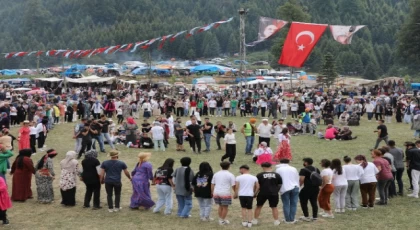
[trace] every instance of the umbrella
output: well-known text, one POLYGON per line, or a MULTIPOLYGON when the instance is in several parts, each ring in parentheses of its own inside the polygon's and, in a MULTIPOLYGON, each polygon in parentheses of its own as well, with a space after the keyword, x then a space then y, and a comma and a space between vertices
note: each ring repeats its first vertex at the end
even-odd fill
POLYGON ((38 93, 39 94, 44 94, 49 92, 43 90, 37 89, 39 90, 32 90, 25 93, 28 94, 34 94, 38 93))

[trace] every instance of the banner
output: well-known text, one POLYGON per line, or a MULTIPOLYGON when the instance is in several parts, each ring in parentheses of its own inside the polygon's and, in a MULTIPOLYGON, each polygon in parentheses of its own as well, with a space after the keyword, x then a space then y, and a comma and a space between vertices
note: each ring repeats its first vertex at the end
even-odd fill
POLYGON ((252 42, 248 44, 246 44, 246 46, 251 47, 256 45, 272 37, 273 36, 285 26, 288 22, 286 21, 275 19, 264 17, 260 17, 259 24, 259 30, 258 37, 257 41, 252 42))
POLYGON ((326 29, 328 25, 326 24, 314 24, 308 23, 292 22, 291 26, 283 46, 281 56, 278 62, 281 65, 285 65, 291 67, 295 67, 299 68, 303 66, 304 63, 315 46, 326 29))
POLYGON ((366 26, 363 25, 355 26, 331 25, 330 25, 330 30, 334 39, 338 42, 345 45, 351 44, 352 38, 353 36, 356 32, 366 26))

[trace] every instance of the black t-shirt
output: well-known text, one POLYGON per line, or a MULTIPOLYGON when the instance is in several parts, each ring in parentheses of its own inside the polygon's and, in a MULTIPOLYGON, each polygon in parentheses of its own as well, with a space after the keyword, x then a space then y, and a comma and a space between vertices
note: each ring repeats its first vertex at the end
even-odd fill
POLYGON ((224 125, 219 125, 221 126, 216 126, 215 129, 216 133, 220 135, 224 135, 226 132, 226 126, 224 125))
POLYGON ((320 173, 319 169, 316 168, 312 166, 308 166, 300 170, 299 175, 299 176, 303 176, 305 177, 304 182, 304 188, 316 187, 318 187, 313 185, 311 179, 310 180, 311 173, 315 171, 316 169, 316 172, 320 173))
POLYGON ((205 125, 202 125, 203 130, 203 134, 211 134, 211 131, 213 127, 213 124, 209 122, 208 121, 207 126, 211 126, 210 127, 209 129, 205 129, 205 125))
POLYGON ((388 136, 387 129, 388 128, 384 125, 382 124, 378 126, 377 129, 378 130, 382 131, 381 132, 379 136, 381 138, 388 136))
POLYGON ((83 172, 82 174, 83 182, 87 184, 99 184, 100 182, 98 172, 96 167, 100 165, 100 164, 99 160, 92 158, 87 158, 82 161, 83 172))
POLYGON ((192 124, 188 126, 187 127, 187 128, 190 134, 191 134, 196 138, 200 138, 200 134, 201 126, 197 124, 192 124))
POLYGON ((177 128, 182 128, 181 124, 177 123, 174 123, 174 129, 175 135, 183 135, 184 131, 183 129, 178 130, 177 128))
POLYGON ((213 173, 209 173, 202 175, 201 175, 198 173, 197 173, 192 181, 192 184, 194 188, 195 197, 204 198, 211 198, 211 183, 213 175, 213 173))
POLYGON ((146 133, 151 132, 149 131, 151 130, 150 123, 144 123, 140 126, 142 126, 142 132, 144 133, 146 133))
POLYGON ((90 130, 89 132, 89 126, 85 126, 82 131, 84 134, 87 130, 88 131, 87 135, 83 135, 82 133, 82 141, 91 141, 92 139, 92 134, 90 130))
POLYGON ((91 124, 91 129, 97 131, 97 133, 93 133, 91 130, 91 134, 92 136, 96 136, 100 135, 100 133, 102 129, 103 128, 99 126, 101 125, 94 123, 91 124))
POLYGON ((410 169, 414 169, 415 170, 420 171, 420 150, 416 148, 412 148, 406 151, 406 157, 407 161, 410 161, 409 166, 410 169))
POLYGON ((165 169, 159 168, 158 168, 155 173, 155 183, 161 185, 159 184, 170 185, 169 180, 170 179, 172 179, 172 175, 174 171, 172 168, 165 169))
POLYGON ((260 195, 267 196, 271 196, 278 195, 280 188, 281 183, 282 185, 282 180, 281 176, 277 173, 273 172, 263 172, 261 173, 260 173, 256 176, 258 180, 260 186, 260 190, 258 194, 260 197, 260 195))
POLYGON ((108 133, 108 129, 110 122, 107 120, 103 121, 101 120, 97 122, 101 124, 102 124, 102 133, 108 133))

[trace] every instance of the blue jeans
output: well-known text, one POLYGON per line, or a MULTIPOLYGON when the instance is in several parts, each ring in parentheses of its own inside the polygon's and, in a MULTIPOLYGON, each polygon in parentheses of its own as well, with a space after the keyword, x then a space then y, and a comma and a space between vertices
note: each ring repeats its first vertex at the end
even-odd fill
POLYGON ((217 107, 216 110, 216 116, 222 116, 222 107, 217 107))
POLYGON ((154 150, 157 151, 159 150, 159 145, 160 147, 160 149, 163 151, 165 151, 165 146, 163 140, 153 140, 154 146, 154 150))
POLYGON ((189 113, 189 109, 184 108, 184 116, 187 117, 189 113))
POLYGON ((209 218, 212 208, 212 198, 205 198, 197 197, 198 203, 199 203, 200 211, 200 218, 209 218))
POLYGON ((231 114, 232 116, 236 116, 236 112, 237 108, 236 107, 232 107, 231 110, 231 114))
POLYGON ((115 148, 112 141, 111 141, 109 133, 101 133, 101 137, 103 141, 105 139, 112 149, 113 149, 115 148))
POLYGON ((253 136, 246 136, 246 144, 245 153, 251 153, 254 142, 255 137, 253 136))
POLYGON ((371 112, 367 112, 368 117, 367 115, 369 121, 370 120, 371 120, 373 116, 373 113, 371 112))
POLYGON ((95 143, 97 142, 94 140, 97 140, 99 144, 100 150, 100 151, 105 152, 104 145, 102 137, 102 135, 95 135, 97 136, 92 136, 92 148, 95 149, 96 149, 95 143))
POLYGON ((252 108, 253 112, 253 115, 254 117, 258 115, 258 107, 254 107, 252 108))
POLYGON ((282 201, 283 205, 283 210, 286 222, 293 222, 295 219, 296 212, 299 195, 299 187, 295 187, 295 188, 284 193, 281 196, 282 201))
POLYGON ((178 203, 178 210, 177 215, 180 217, 189 217, 191 209, 192 209, 192 195, 184 196, 180 195, 176 195, 176 196, 178 203))
POLYGON ((206 147, 206 150, 210 151, 210 146, 211 136, 213 135, 209 134, 205 133, 206 134, 202 134, 204 135, 204 139, 206 147))
POLYGON ((169 185, 156 185, 156 187, 158 195, 158 199, 156 203, 156 205, 153 211, 154 212, 159 212, 159 211, 163 205, 165 205, 165 209, 164 214, 168 215, 171 213, 173 204, 172 197, 172 187, 169 185))

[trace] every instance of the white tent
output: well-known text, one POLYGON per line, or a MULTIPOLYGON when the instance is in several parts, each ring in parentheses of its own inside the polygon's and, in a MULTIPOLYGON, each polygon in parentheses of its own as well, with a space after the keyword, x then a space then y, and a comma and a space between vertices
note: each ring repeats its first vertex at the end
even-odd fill
POLYGON ((240 86, 247 85, 252 85, 263 84, 267 83, 267 80, 263 80, 257 79, 259 80, 254 80, 246 82, 240 82, 236 85, 240 86))
POLYGON ((139 82, 135 80, 126 80, 128 81, 120 79, 119 81, 125 84, 125 83, 130 84, 138 84, 139 82))
POLYGON ((111 80, 115 79, 115 77, 99 77, 95 75, 91 75, 93 76, 89 76, 75 79, 73 78, 66 78, 66 81, 72 83, 96 83, 107 82, 111 80))
POLYGON ((36 78, 35 80, 43 81, 52 82, 58 82, 63 80, 64 79, 53 77, 49 78, 36 78))

